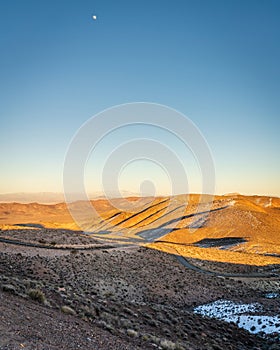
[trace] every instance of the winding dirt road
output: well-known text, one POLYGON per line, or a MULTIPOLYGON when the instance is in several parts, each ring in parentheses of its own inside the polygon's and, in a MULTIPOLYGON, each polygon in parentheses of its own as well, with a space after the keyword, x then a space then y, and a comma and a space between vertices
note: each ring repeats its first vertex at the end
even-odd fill
MULTIPOLYGON (((103 250, 122 249, 129 248, 138 247, 138 245, 132 244, 122 244, 124 245, 117 244, 113 245, 105 244, 77 245, 47 245, 36 243, 34 243, 0 237, 0 242, 5 244, 16 245, 26 247, 31 247, 43 249, 62 250, 75 250, 79 251, 88 250, 103 250)), ((246 279, 265 278, 274 278, 279 276, 272 272, 270 273, 247 273, 243 274, 237 273, 225 273, 207 270, 197 266, 191 263, 183 256, 178 253, 174 247, 174 252, 173 256, 185 267, 191 270, 205 274, 219 277, 240 278, 246 279)))

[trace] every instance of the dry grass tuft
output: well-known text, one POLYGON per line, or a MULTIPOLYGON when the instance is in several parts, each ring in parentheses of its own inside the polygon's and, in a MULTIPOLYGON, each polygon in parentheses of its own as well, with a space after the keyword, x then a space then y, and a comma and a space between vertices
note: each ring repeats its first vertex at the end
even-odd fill
POLYGON ((46 298, 44 292, 39 289, 30 289, 28 293, 29 297, 33 300, 37 301, 41 303, 45 303, 46 302, 46 298))

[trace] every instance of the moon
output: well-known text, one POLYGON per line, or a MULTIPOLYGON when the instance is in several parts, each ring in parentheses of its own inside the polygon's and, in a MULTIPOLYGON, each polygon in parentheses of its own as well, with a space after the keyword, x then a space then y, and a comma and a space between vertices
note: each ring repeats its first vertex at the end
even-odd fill
POLYGON ((96 20, 97 18, 96 14, 95 16, 94 14, 92 17, 93 20, 96 20))

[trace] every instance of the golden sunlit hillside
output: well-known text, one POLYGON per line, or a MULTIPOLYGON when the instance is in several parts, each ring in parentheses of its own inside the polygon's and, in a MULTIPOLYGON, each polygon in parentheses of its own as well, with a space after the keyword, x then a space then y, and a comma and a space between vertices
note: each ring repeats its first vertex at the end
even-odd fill
POLYGON ((173 197, 141 198, 134 197, 114 200, 99 199, 89 202, 95 209, 95 215, 87 214, 85 202, 74 202, 69 205, 71 211, 79 214, 79 222, 74 221, 65 203, 50 205, 46 205, 35 203, 26 204, 12 203, 0 203, 1 236, 5 236, 5 230, 29 228, 35 229, 42 228, 68 229, 75 231, 85 231, 89 236, 109 241, 130 242, 142 245, 146 244, 151 248, 188 257, 211 261, 227 262, 241 264, 258 265, 279 264, 280 258, 280 199, 275 197, 255 196, 244 196, 236 194, 231 194, 224 196, 215 196, 212 203, 211 196, 189 195, 181 195, 173 197))

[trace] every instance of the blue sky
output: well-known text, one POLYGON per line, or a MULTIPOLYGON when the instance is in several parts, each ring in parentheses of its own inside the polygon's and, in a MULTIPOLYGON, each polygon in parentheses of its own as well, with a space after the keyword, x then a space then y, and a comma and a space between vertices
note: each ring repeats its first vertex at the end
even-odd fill
MULTIPOLYGON (((70 141, 77 130, 88 118, 108 107, 129 102, 142 101, 158 103, 172 107, 189 117, 199 128, 207 140, 212 151, 216 169, 217 193, 236 192, 255 194, 268 194, 280 196, 279 132, 280 128, 280 33, 279 18, 280 4, 278 0, 196 0, 86 1, 54 1, 12 0, 0 2, 0 42, 1 46, 0 65, 0 160, 1 164, 0 189, 1 193, 14 192, 62 191, 62 175, 64 158, 70 141), (96 22, 90 17, 94 14, 98 15, 96 22)), ((133 184, 126 190, 135 190, 138 175, 141 182, 143 178, 136 165, 136 169, 127 169, 126 176, 133 178, 133 184)), ((195 185, 190 189, 194 192, 199 190, 195 185)), ((101 150, 98 159, 103 158, 101 150)))

